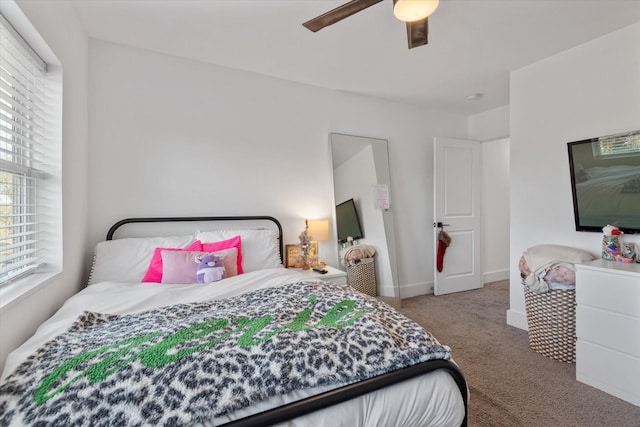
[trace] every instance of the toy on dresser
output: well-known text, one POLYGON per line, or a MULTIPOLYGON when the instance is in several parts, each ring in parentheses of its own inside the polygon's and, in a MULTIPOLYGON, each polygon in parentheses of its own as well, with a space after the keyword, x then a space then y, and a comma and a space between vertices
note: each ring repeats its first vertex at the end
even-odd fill
POLYGON ((606 260, 612 260, 623 263, 632 263, 636 258, 636 254, 632 245, 622 243, 622 233, 619 228, 611 225, 608 225, 602 229, 604 234, 602 244, 602 258, 606 260))

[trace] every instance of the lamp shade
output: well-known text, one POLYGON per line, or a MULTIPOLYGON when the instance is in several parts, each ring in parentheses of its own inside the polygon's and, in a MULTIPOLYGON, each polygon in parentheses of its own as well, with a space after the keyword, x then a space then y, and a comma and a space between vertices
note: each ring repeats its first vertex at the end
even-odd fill
POLYGON ((394 0, 394 16, 398 19, 405 22, 412 22, 421 20, 432 14, 437 8, 439 4, 439 0, 394 0))
POLYGON ((329 240, 329 220, 307 220, 308 228, 308 232, 313 240, 320 241, 329 240))

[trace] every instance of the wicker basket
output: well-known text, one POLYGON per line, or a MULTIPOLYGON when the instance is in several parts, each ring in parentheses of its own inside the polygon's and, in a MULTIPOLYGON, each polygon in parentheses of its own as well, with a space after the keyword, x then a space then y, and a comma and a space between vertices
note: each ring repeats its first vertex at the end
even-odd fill
POLYGON ((565 290, 559 289, 540 294, 536 294, 530 291, 528 287, 524 286, 526 312, 527 316, 529 342, 532 349, 545 356, 564 362, 575 363, 576 326, 575 315, 576 309, 575 290, 565 290))
POLYGON ((348 282, 352 287, 361 292, 371 296, 377 296, 377 286, 375 272, 375 267, 374 258, 365 258, 358 263, 347 267, 347 274, 348 282))

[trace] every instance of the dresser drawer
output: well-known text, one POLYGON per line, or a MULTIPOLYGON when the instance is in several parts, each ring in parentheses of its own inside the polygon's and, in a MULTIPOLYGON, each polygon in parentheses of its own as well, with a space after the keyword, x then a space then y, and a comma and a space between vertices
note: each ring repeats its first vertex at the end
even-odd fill
POLYGON ((615 313, 587 306, 578 305, 576 309, 576 335, 578 339, 587 341, 635 356, 640 357, 640 318, 634 317, 627 315, 615 313))
POLYGON ((599 308, 623 314, 640 317, 640 276, 633 276, 596 271, 582 270, 579 267, 576 273, 576 303, 579 305, 585 305, 599 308))
POLYGON ((576 346, 576 352, 578 356, 576 362, 576 379, 622 399, 635 405, 640 406, 640 370, 640 358, 636 357, 578 339, 576 346))

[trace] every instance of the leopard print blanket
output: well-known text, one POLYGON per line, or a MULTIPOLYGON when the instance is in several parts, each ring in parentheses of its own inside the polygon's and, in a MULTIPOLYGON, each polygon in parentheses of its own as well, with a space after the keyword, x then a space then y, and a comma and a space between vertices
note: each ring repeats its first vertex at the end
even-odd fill
POLYGON ((131 315, 109 315, 87 312, 80 316, 68 331, 48 342, 15 370, 0 387, 0 425, 87 425, 94 426, 189 425, 243 408, 272 396, 315 386, 350 383, 431 359, 450 359, 450 351, 421 327, 385 304, 345 286, 320 282, 305 282, 259 290, 228 299, 171 306, 131 315))

